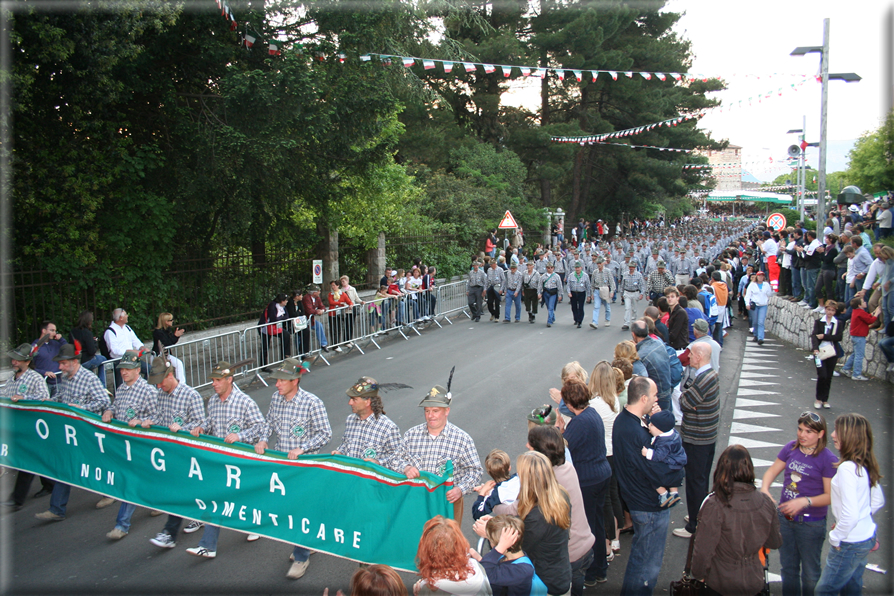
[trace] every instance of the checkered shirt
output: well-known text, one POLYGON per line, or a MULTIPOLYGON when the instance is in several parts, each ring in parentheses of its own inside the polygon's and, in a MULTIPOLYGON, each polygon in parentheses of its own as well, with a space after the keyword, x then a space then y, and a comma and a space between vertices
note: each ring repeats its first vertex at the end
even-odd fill
POLYGON ((467 433, 448 422, 437 437, 430 436, 425 423, 411 428, 405 433, 404 438, 411 462, 417 469, 443 476, 446 462, 452 460, 454 468, 454 483, 466 494, 470 493, 477 484, 482 472, 482 467, 473 441, 467 433))
POLYGON ((342 444, 335 450, 347 456, 364 459, 376 459, 381 465, 402 474, 410 461, 406 446, 401 439, 399 427, 389 418, 383 414, 376 418, 374 414, 369 415, 366 419, 362 419, 356 414, 352 413, 347 419, 342 444))
POLYGON ((486 274, 486 288, 489 289, 495 286, 500 286, 498 291, 502 291, 503 287, 505 284, 505 278, 503 270, 499 267, 494 268, 488 268, 486 274))
POLYGON ((649 274, 648 287, 650 292, 655 292, 663 294, 666 287, 675 285, 674 278, 670 272, 665 269, 663 273, 656 270, 649 274))
POLYGON ((110 405, 110 400, 108 392, 95 374, 83 367, 79 367, 72 379, 63 374, 61 388, 53 398, 57 401, 69 405, 79 407, 101 415, 110 405))
POLYGON ((278 438, 275 450, 286 452, 300 448, 306 453, 316 453, 331 440, 332 433, 326 409, 321 399, 299 387, 298 392, 291 400, 287 400, 277 392, 272 396, 265 423, 260 434, 260 440, 267 441, 272 432, 276 432, 278 438))
POLYGON ((636 271, 631 275, 628 268, 628 271, 624 272, 621 277, 620 284, 621 289, 625 292, 635 292, 641 294, 645 292, 646 284, 645 280, 640 272, 636 271))
POLYGON ((264 418, 256 402, 240 390, 234 383, 230 394, 225 401, 221 401, 220 397, 216 395, 211 396, 208 403, 208 416, 201 425, 205 433, 220 438, 224 438, 231 433, 237 434, 240 442, 253 444, 257 442, 260 433, 265 424, 264 418))
POLYGON ((522 287, 523 272, 517 271, 514 274, 511 270, 506 273, 506 285, 505 289, 515 292, 519 291, 522 287))
POLYGON ((604 266, 602 272, 597 269, 592 272, 591 279, 591 287, 595 290, 596 288, 607 287, 609 288, 610 292, 614 292, 616 288, 614 277, 609 269, 604 266))
POLYGON ((554 271, 551 275, 547 273, 541 277, 541 290, 556 288, 560 296, 563 292, 563 285, 561 279, 554 271))
POLYGON ((567 290, 569 293, 574 292, 585 292, 588 297, 590 296, 591 292, 590 280, 588 275, 585 272, 581 271, 580 278, 578 278, 575 272, 569 273, 566 277, 567 290))
POLYGON ((474 287, 479 286, 484 287, 486 282, 486 273, 480 269, 476 272, 473 270, 471 270, 468 275, 469 275, 468 287, 474 287))
POLYGON ((34 370, 29 368, 20 377, 12 376, 0 389, 0 397, 10 398, 16 395, 21 395, 24 399, 35 400, 45 400, 49 399, 49 391, 42 375, 34 370))
POLYGON ((171 393, 167 393, 159 389, 157 397, 158 405, 157 419, 153 418, 154 422, 168 427, 175 423, 181 426, 184 430, 189 431, 203 423, 206 418, 204 402, 198 392, 181 381, 171 393))
POLYGON ((158 407, 157 398, 158 391, 149 385, 145 379, 140 377, 130 386, 123 382, 117 389, 114 400, 109 408, 115 419, 126 423, 135 418, 141 421, 147 419, 154 421, 157 416, 158 407))
POLYGON ((523 283, 523 290, 525 285, 527 285, 529 289, 535 289, 539 294, 541 290, 540 286, 541 280, 541 275, 535 270, 529 275, 526 271, 523 275, 522 281, 523 283))
POLYGON ((546 271, 547 260, 542 258, 535 260, 534 268, 536 272, 543 275, 546 271))

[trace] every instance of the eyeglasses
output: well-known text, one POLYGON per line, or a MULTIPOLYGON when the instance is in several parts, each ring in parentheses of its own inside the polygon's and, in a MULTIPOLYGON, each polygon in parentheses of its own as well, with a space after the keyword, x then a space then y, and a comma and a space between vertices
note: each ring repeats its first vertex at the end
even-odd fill
POLYGON ((808 412, 802 412, 799 417, 799 420, 806 418, 808 418, 816 423, 821 423, 821 417, 817 414, 815 412, 811 412, 807 411, 808 412))

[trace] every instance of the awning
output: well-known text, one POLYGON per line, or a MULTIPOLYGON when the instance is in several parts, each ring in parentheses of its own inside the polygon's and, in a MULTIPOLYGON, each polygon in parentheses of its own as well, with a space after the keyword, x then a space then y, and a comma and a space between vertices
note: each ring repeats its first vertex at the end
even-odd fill
POLYGON ((746 190, 732 190, 730 191, 712 191, 704 200, 715 202, 738 201, 760 202, 779 204, 789 204, 793 201, 789 195, 765 192, 746 190))

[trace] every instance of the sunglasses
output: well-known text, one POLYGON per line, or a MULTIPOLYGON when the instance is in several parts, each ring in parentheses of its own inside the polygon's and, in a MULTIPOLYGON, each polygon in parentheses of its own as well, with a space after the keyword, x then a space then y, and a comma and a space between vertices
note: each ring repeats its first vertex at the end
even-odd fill
POLYGON ((799 417, 799 421, 805 418, 809 418, 811 420, 816 423, 821 423, 821 417, 814 412, 807 412, 802 412, 799 417))

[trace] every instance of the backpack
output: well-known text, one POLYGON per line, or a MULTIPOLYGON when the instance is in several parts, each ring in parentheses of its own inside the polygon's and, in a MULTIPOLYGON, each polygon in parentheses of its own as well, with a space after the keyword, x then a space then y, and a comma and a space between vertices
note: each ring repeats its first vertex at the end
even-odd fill
MULTIPOLYGON (((535 571, 532 579, 530 596, 548 596, 548 591, 546 585, 539 577, 535 571)), ((512 564, 529 564, 533 569, 533 563, 527 556, 523 556, 509 563, 512 564)))
MULTIPOLYGON (((105 330, 97 339, 97 347, 101 355, 105 357, 108 361, 112 359, 111 353, 106 341, 104 340, 105 330)), ((106 330, 112 330, 115 335, 117 335, 117 331, 110 325, 106 330)))
POLYGON ((668 355, 671 375, 671 386, 673 387, 679 384, 681 381, 683 373, 683 369, 682 364, 674 349, 665 343, 665 347, 668 355))
POLYGON ((720 310, 715 297, 712 293, 703 290, 697 295, 704 309, 706 317, 713 326, 720 314, 720 310))

